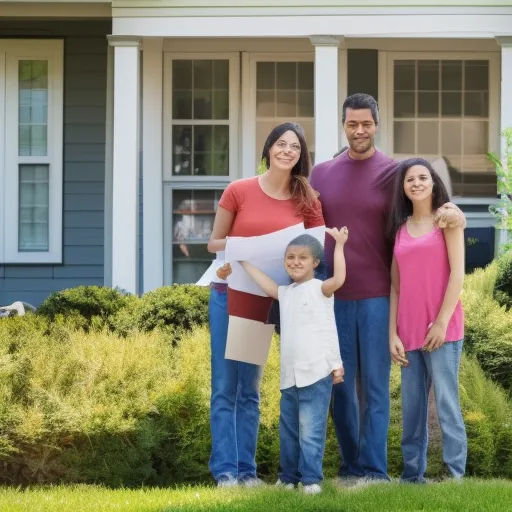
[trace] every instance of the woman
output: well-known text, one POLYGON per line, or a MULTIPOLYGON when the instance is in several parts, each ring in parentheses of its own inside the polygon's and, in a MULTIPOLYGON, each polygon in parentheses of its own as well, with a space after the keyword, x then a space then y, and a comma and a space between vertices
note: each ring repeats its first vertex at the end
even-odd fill
POLYGON ((391 275, 390 316, 389 332, 390 350, 393 361, 401 365, 402 389, 402 413, 403 425, 402 448, 404 466, 401 478, 405 482, 424 483, 427 464, 428 424, 428 395, 433 382, 437 412, 443 436, 443 459, 453 477, 458 480, 464 476, 467 453, 467 439, 459 401, 458 378, 464 331, 462 306, 459 299, 464 279, 464 241, 463 228, 459 226, 441 228, 436 226, 434 219, 437 210, 450 199, 441 179, 427 161, 419 158, 402 161, 397 170, 391 214, 389 221, 389 234, 395 241, 391 275))
MULTIPOLYGON (((212 449, 209 466, 213 476, 219 486, 231 486, 240 483, 247 486, 254 486, 260 483, 256 475, 255 456, 259 423, 259 389, 262 371, 261 366, 224 359, 228 326, 228 314, 259 321, 266 322, 273 298, 263 297, 228 289, 226 284, 212 283, 210 295, 210 321, 212 356, 211 434, 212 438, 212 449)), ((213 254, 225 250, 227 236, 258 236, 268 234, 304 222, 306 227, 320 226, 324 223, 319 202, 308 181, 311 165, 303 129, 295 123, 284 123, 273 129, 266 141, 261 155, 268 171, 261 175, 233 182, 225 190, 220 200, 208 248, 213 254)))

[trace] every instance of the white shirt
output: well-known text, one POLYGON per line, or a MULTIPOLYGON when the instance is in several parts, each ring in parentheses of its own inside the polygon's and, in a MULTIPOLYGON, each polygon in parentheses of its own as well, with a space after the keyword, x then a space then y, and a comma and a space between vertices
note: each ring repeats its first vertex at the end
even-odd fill
POLYGON ((333 370, 342 368, 338 337, 334 313, 334 296, 325 297, 321 289, 322 281, 315 279, 299 284, 295 283, 287 286, 278 286, 278 296, 280 307, 281 331, 280 339, 281 345, 281 389, 286 389, 293 386, 302 387, 311 385, 330 374, 333 370))

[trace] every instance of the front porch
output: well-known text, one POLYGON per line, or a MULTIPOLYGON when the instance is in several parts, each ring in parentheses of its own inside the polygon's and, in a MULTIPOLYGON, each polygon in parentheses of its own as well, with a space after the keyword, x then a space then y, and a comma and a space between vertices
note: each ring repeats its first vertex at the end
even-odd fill
MULTIPOLYGON (((241 19, 225 17, 195 20, 193 25, 187 17, 114 18, 109 52, 112 155, 112 173, 107 170, 106 194, 111 197, 112 247, 105 247, 105 283, 133 292, 144 292, 172 282, 194 282, 212 259, 205 249, 218 199, 229 180, 255 175, 265 137, 273 126, 288 119, 303 124, 314 162, 330 159, 345 143, 341 122, 341 105, 346 95, 364 91, 377 97, 380 109, 379 149, 399 159, 412 155, 445 161, 455 202, 465 209, 469 227, 481 230, 495 225, 486 208, 496 199, 496 179, 485 154, 500 151, 500 130, 512 125, 512 98, 504 92, 512 90, 512 31, 508 16, 480 16, 476 33, 475 17, 438 16, 435 25, 431 16, 389 16, 386 26, 373 24, 373 16, 341 16, 346 35, 334 36, 333 16, 296 19, 282 17, 241 19), (142 200, 139 211, 139 163, 142 170, 142 200)), ((482 231, 476 236, 492 250, 493 241, 482 231)))

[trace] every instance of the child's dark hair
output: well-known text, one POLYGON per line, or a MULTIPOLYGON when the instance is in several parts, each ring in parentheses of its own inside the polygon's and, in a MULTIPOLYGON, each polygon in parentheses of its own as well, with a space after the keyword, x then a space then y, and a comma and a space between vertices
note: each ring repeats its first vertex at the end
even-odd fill
POLYGON ((308 247, 311 251, 314 260, 322 261, 324 256, 324 250, 322 245, 316 238, 311 235, 307 234, 302 234, 297 237, 290 242, 287 247, 286 252, 290 246, 299 247, 308 247))
POLYGON ((396 169, 394 177, 391 207, 387 222, 387 235, 390 240, 394 240, 399 229, 406 221, 413 211, 412 203, 405 193, 404 188, 404 183, 406 174, 409 169, 414 166, 423 166, 428 170, 432 178, 433 183, 432 200, 432 208, 434 211, 450 200, 447 190, 442 180, 427 160, 420 158, 410 158, 400 163, 396 169))

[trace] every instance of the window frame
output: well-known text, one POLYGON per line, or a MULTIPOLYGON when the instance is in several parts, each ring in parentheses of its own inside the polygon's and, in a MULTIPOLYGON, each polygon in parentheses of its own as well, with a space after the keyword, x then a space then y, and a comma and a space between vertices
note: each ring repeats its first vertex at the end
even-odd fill
MULTIPOLYGON (((312 51, 304 52, 284 52, 280 53, 272 52, 255 52, 249 54, 249 65, 248 76, 244 85, 247 91, 246 101, 247 105, 242 128, 245 136, 243 142, 244 146, 243 155, 243 175, 248 176, 255 175, 257 168, 255 167, 256 155, 260 153, 262 148, 256 148, 257 106, 257 64, 260 62, 310 62, 315 64, 315 53, 313 48, 312 51)), ((308 141, 310 152, 315 146, 315 140, 308 141)), ((300 122, 300 118, 292 118, 300 122)), ((313 115, 313 124, 315 119, 313 115)), ((308 120, 311 118, 303 118, 308 120)))
MULTIPOLYGON (((194 182, 201 183, 222 181, 226 184, 237 177, 238 165, 238 141, 240 82, 240 65, 238 52, 192 53, 186 53, 164 52, 163 63, 164 67, 163 88, 163 180, 175 183, 184 182, 194 182), (174 60, 229 60, 229 117, 228 121, 229 131, 229 173, 225 176, 198 176, 188 175, 178 176, 172 175, 172 132, 173 128, 172 107, 172 64, 174 60)), ((201 125, 222 124, 215 120, 188 120, 179 124, 187 124, 193 126, 201 125)))
POLYGON ((5 119, 0 128, 1 139, 0 148, 4 155, 4 159, 0 166, 0 182, 3 186, 3 208, 0 208, 0 238, 2 245, 0 252, 0 262, 7 264, 62 264, 63 189, 63 112, 64 106, 63 89, 64 71, 63 67, 64 55, 64 40, 21 39, 17 40, 7 39, 0 41, 0 68, 5 70, 4 78, 0 80, 0 91, 2 99, 0 103, 0 119, 5 119), (48 60, 48 111, 47 156, 19 156, 18 145, 19 98, 18 75, 18 64, 19 60, 48 60), (19 251, 19 164, 49 164, 49 242, 47 251, 19 251))
MULTIPOLYGON (((388 155, 394 157, 394 93, 394 61, 399 60, 464 60, 485 60, 489 62, 489 97, 488 138, 489 144, 488 151, 499 151, 500 113, 500 52, 416 52, 389 52, 387 56, 386 75, 386 108, 385 131, 382 135, 385 140, 385 145, 388 149, 388 155)), ((460 203, 467 201, 474 203, 475 200, 484 199, 488 201, 489 197, 454 196, 454 200, 460 203)), ((404 154, 399 154, 402 159, 404 154)))

